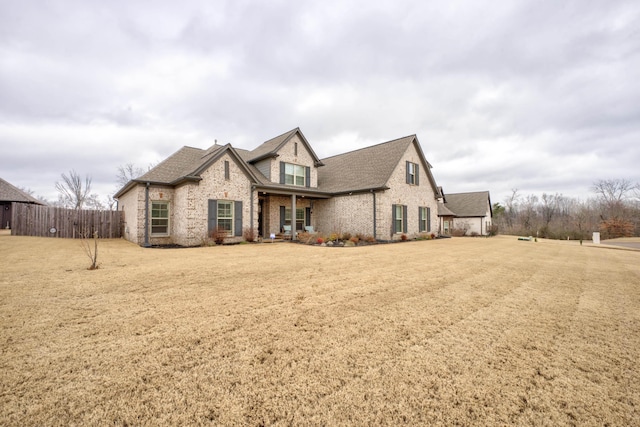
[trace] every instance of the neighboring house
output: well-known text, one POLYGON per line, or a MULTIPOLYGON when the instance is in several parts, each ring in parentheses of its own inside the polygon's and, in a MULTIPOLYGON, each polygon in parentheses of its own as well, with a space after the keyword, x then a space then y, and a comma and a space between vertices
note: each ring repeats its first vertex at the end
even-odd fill
POLYGON ((437 232, 437 200, 440 194, 416 135, 409 136, 325 159, 319 159, 300 129, 296 128, 265 142, 252 151, 234 148, 230 145, 214 145, 206 150, 189 147, 182 148, 142 176, 131 181, 115 194, 119 210, 124 212, 125 238, 142 245, 176 244, 186 246, 200 245, 216 228, 226 230, 230 240, 242 240, 244 232, 253 229, 256 235, 266 238, 284 231, 285 227, 291 229, 293 237, 307 227, 326 234, 346 232, 374 237, 380 240, 396 240, 404 234, 414 236, 422 232, 437 232))
POLYGON ((4 228, 8 229, 11 228, 12 212, 12 203, 20 203, 42 205, 46 204, 42 202, 16 187, 1 178, 0 179, 0 212, 1 210, 0 219, 0 228, 4 228))
POLYGON ((492 224, 492 210, 489 191, 446 194, 440 189, 443 202, 439 203, 438 210, 438 215, 440 219, 440 233, 447 235, 452 234, 452 230, 465 230, 465 235, 486 235, 490 233, 492 224))

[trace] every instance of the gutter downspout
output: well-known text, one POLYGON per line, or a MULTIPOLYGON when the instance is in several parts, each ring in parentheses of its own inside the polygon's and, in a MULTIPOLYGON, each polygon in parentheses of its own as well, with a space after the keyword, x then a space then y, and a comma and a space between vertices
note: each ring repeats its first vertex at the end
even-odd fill
POLYGON ((250 225, 251 235, 254 235, 254 204, 253 200, 254 196, 255 185, 252 185, 250 189, 250 225))
POLYGON ((149 238, 149 192, 150 182, 146 182, 145 195, 145 225, 144 240, 143 247, 150 247, 149 238))
POLYGON ((373 236, 377 241, 377 235, 376 231, 377 227, 376 228, 377 223, 376 208, 376 194, 374 190, 371 190, 371 191, 373 198, 373 236))

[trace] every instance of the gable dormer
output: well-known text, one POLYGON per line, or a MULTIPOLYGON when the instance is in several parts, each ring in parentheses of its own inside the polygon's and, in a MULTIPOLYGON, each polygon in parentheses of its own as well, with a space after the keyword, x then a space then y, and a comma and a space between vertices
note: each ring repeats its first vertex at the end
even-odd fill
POLYGON ((298 127, 292 130, 265 142, 251 152, 251 157, 247 162, 254 165, 271 183, 297 187, 306 187, 317 188, 317 168, 323 165, 298 127))

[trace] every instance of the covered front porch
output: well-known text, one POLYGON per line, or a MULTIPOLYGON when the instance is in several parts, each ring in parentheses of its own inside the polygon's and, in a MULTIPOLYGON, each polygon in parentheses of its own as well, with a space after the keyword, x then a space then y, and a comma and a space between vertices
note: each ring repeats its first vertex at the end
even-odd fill
POLYGON ((305 191, 296 192, 292 191, 267 189, 258 189, 258 236, 264 239, 268 239, 272 236, 296 240, 299 233, 311 230, 317 230, 317 224, 314 209, 317 205, 331 196, 319 192, 305 191))

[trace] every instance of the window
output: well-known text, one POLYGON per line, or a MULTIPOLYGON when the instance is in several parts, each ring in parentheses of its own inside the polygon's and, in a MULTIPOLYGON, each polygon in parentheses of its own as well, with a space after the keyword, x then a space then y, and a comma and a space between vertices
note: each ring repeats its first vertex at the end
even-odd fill
MULTIPOLYGON (((296 230, 302 230, 304 229, 305 219, 305 209, 303 208, 297 208, 296 211, 296 230)), ((291 222, 291 208, 285 208, 285 224, 290 226, 291 222)))
POLYGON ((240 199, 235 201, 225 200, 208 199, 208 232, 211 233, 216 230, 224 230, 231 236, 242 236, 243 228, 243 203, 240 199))
POLYGON ((407 161, 406 164, 406 182, 411 185, 419 185, 419 168, 418 164, 407 161))
POLYGON ((394 205, 394 232, 397 233, 402 233, 404 229, 403 226, 403 205, 394 205))
POLYGON ((169 236, 169 202, 157 202, 153 201, 151 208, 151 236, 169 236))
POLYGON ((233 234, 233 201, 217 201, 217 225, 218 229, 226 230, 229 235, 233 234))
POLYGON ((305 167, 303 166, 286 163, 285 166, 285 184, 292 185, 301 186, 305 186, 306 176, 305 171, 305 167))
POLYGON ((431 230, 431 220, 430 215, 431 215, 429 207, 419 207, 419 232, 430 232, 431 230))

